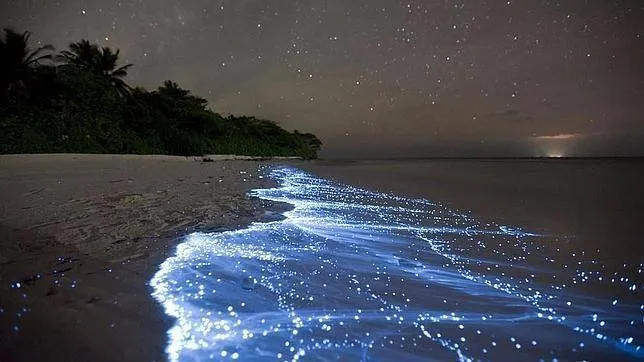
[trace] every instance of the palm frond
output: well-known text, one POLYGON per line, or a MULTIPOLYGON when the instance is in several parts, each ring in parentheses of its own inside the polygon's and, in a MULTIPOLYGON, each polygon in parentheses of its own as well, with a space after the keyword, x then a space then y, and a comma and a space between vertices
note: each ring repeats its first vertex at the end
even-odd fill
POLYGON ((50 45, 46 45, 41 47, 37 49, 28 54, 24 62, 28 65, 37 64, 42 60, 50 60, 54 57, 50 54, 38 55, 46 51, 53 51, 54 47, 50 45))
POLYGON ((127 64, 123 66, 122 66, 111 72, 111 76, 114 77, 121 78, 126 76, 127 74, 127 70, 134 64, 127 64))

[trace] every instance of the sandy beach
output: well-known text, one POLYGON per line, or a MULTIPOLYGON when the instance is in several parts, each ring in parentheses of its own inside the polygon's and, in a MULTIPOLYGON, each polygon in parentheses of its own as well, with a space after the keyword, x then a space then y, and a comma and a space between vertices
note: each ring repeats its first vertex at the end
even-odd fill
POLYGON ((0 311, 0 361, 159 361, 164 360, 165 334, 170 322, 149 294, 148 280, 172 250, 179 237, 194 230, 231 229, 271 216, 270 205, 246 197, 246 191, 269 182, 258 177, 259 161, 212 156, 205 162, 200 158, 157 156, 70 155, 0 155, 0 311))
POLYGON ((426 160, 409 161, 286 162, 313 175, 291 168, 275 168, 271 181, 259 170, 276 162, 229 156, 195 157, 86 155, 21 155, 0 157, 0 361, 166 361, 167 332, 175 323, 151 296, 150 278, 156 278, 155 290, 187 312, 176 314, 190 336, 213 342, 195 349, 174 337, 176 357, 197 358, 200 353, 235 353, 241 359, 259 358, 257 346, 284 355, 300 351, 261 337, 281 338, 307 350, 307 356, 350 358, 365 352, 351 344, 378 329, 386 336, 410 335, 414 344, 390 346, 391 339, 373 339, 374 353, 386 360, 399 356, 431 356, 440 360, 457 356, 444 343, 449 340, 471 341, 465 352, 501 360, 513 353, 526 353, 517 359, 563 356, 563 360, 637 358, 640 347, 623 352, 632 342, 621 342, 618 349, 594 335, 563 328, 564 322, 544 322, 534 310, 552 310, 592 331, 619 336, 632 336, 637 346, 642 335, 631 320, 641 309, 642 248, 638 231, 643 200, 641 160, 584 161, 426 160), (425 325, 424 313, 443 310, 471 316, 463 329, 449 322, 427 325, 448 339, 435 335, 421 340, 416 324, 425 325), (277 220, 287 205, 275 201, 295 205, 286 221, 186 241, 179 256, 173 253, 181 237, 195 231, 241 229, 253 221, 277 220), (198 329, 211 312, 219 314, 217 328, 232 327, 237 339, 221 340, 198 329), (508 315, 530 319, 529 324, 512 323, 512 328, 482 321, 508 315), (476 279, 506 280, 511 289, 503 293, 476 279), (388 323, 388 309, 403 313, 408 328, 388 323), (384 269, 388 279, 404 281, 404 301, 390 291, 403 288, 403 284, 378 282, 384 269), (275 185, 277 181, 288 188, 255 192, 256 198, 247 197, 248 190, 275 185), (315 317, 332 309, 357 311, 324 319, 315 317), (490 350, 481 346, 515 338, 522 341, 490 350), (318 342, 337 337, 337 349, 318 349, 318 342), (567 266, 575 264, 582 275, 602 275, 595 280, 579 279, 567 266), (391 197, 345 185, 352 185, 403 196, 391 197), (294 310, 308 325, 291 323, 294 310), (240 338, 246 329, 258 337, 251 340, 240 338), (515 226, 538 235, 515 233, 515 226), (501 270, 480 269, 491 262, 501 270), (246 280, 255 280, 259 286, 245 287, 246 280), (597 310, 599 318, 588 316, 586 310, 597 310), (370 288, 370 294, 363 294, 357 284, 370 288), (372 312, 361 314, 373 301, 372 312), (414 234, 424 226, 430 227, 422 234, 414 234), (363 318, 376 324, 358 324, 363 318), (236 323, 225 324, 228 314, 236 323), (550 292, 554 298, 539 299, 550 292), (433 205, 437 201, 451 210, 433 205), (468 232, 458 233, 463 224, 468 232))

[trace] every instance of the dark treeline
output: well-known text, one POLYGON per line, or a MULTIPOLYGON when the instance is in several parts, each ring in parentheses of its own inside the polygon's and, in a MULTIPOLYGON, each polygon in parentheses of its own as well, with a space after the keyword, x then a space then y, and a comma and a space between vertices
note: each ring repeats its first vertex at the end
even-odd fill
POLYGON ((0 153, 57 153, 61 152, 169 154, 179 155, 228 154, 259 156, 300 156, 306 158, 315 158, 321 146, 320 140, 311 133, 288 132, 272 121, 250 117, 222 116, 207 108, 207 101, 190 93, 172 81, 166 81, 154 91, 148 91, 140 87, 132 88, 124 80, 131 65, 118 66, 119 51, 93 44, 85 40, 70 44, 69 49, 56 53, 50 45, 31 50, 29 46, 29 33, 5 29, 0 39, 0 153))

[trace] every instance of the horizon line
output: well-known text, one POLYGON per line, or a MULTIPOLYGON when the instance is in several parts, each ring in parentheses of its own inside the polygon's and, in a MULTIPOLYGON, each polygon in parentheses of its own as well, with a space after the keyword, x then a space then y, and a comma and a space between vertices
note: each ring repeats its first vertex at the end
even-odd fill
POLYGON ((644 155, 638 156, 631 156, 618 155, 614 156, 563 156, 559 157, 545 156, 413 156, 391 157, 380 158, 380 157, 367 158, 363 157, 349 158, 344 157, 340 158, 332 157, 319 157, 316 161, 384 161, 407 160, 589 160, 612 159, 644 159, 644 155))

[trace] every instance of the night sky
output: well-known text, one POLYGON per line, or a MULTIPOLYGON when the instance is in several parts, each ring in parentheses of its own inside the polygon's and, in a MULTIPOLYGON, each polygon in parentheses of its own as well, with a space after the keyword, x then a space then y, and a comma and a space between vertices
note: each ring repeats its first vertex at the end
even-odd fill
POLYGON ((1 1, 0 26, 32 31, 32 41, 51 44, 59 50, 83 38, 121 50, 123 61, 135 64, 126 81, 152 90, 168 78, 208 100, 215 111, 224 114, 248 114, 275 120, 286 128, 315 133, 324 141, 323 157, 471 156, 644 155, 644 3, 640 1, 569 0, 453 1, 331 0, 324 1, 194 0, 145 0, 129 1, 71 0, 61 1, 27 0, 1 1))

